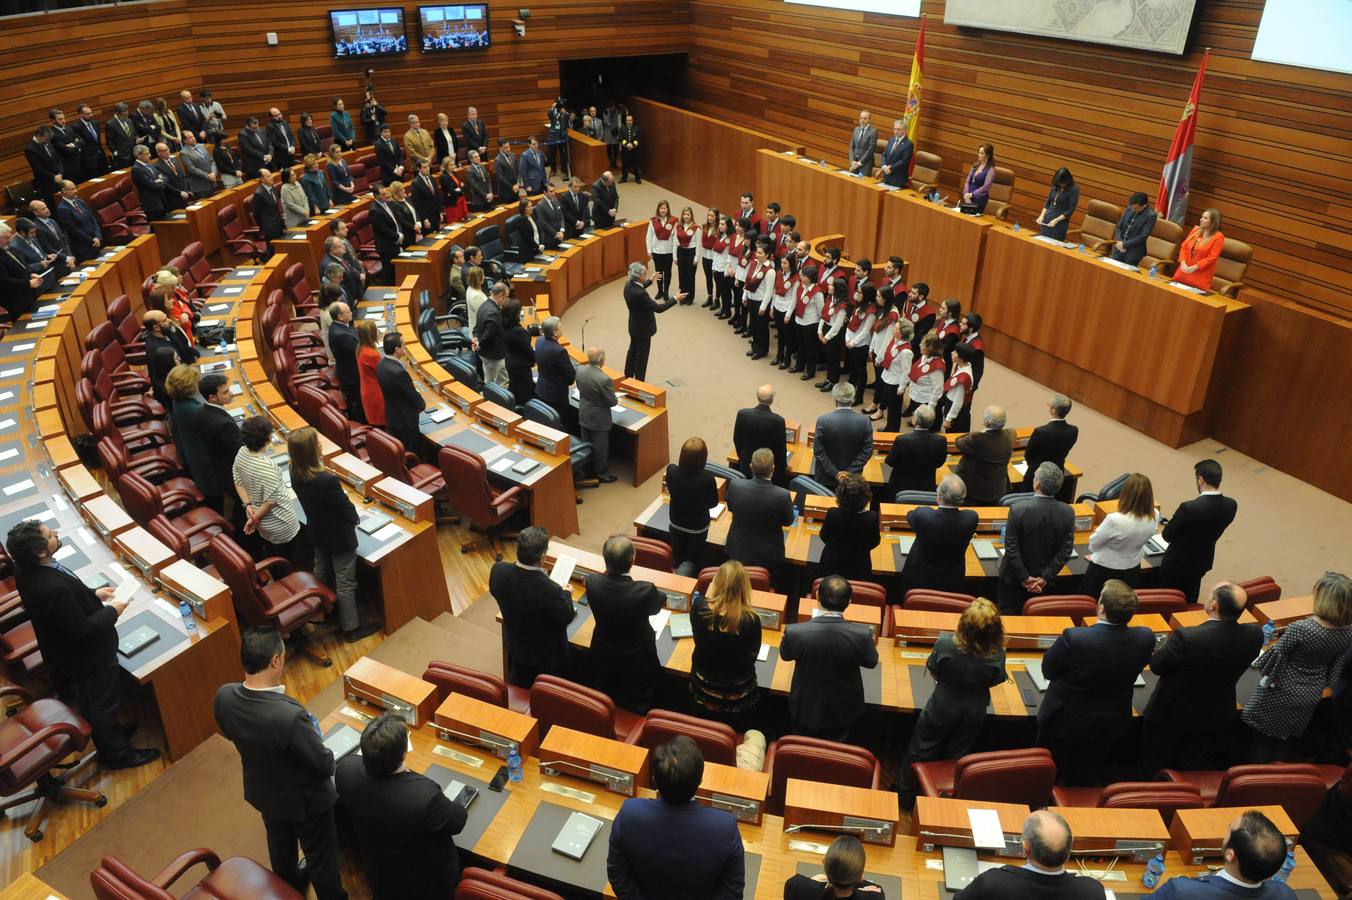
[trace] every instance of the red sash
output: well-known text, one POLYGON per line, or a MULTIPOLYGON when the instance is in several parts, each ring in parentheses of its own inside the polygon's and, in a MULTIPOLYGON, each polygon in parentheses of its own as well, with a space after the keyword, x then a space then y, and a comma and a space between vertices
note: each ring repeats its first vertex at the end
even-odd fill
POLYGON ((906 302, 906 317, 914 324, 918 324, 921 318, 925 317, 926 311, 928 306, 927 302, 923 301, 918 304, 912 304, 908 299, 906 302))
POLYGON ((726 235, 715 235, 712 245, 712 249, 718 254, 722 254, 726 252, 729 244, 729 240, 726 235))
POLYGON ((657 217, 651 217, 650 223, 657 238, 664 241, 671 237, 676 220, 672 218, 665 219, 661 219, 657 217))
POLYGON ((823 266, 819 274, 818 281, 821 284, 829 284, 839 267, 834 265, 830 268, 823 266))
POLYGON ((740 260, 744 253, 745 249, 749 242, 744 239, 739 241, 736 237, 728 238, 727 248, 727 252, 736 259, 740 260))
POLYGON ((953 320, 941 325, 935 332, 941 339, 951 334, 956 335, 960 334, 961 327, 960 320, 953 320))
MULTIPOLYGON (((885 350, 881 364, 883 370, 889 369, 893 362, 900 356, 901 352, 909 347, 909 342, 902 340, 898 337, 893 338, 885 350)), ((914 367, 912 370, 914 374, 914 367)))
POLYGON ((807 289, 803 289, 800 281, 799 298, 794 311, 795 317, 800 317, 805 314, 808 305, 814 296, 821 294, 820 286, 814 285, 807 289))
POLYGON ((844 301, 837 301, 833 295, 825 305, 822 312, 822 320, 829 323, 833 319, 835 314, 842 309, 845 305, 844 301))
POLYGON ((848 321, 848 331, 856 332, 861 328, 868 315, 873 309, 861 305, 853 311, 848 321))
POLYGON ((695 232, 695 226, 687 231, 684 227, 678 224, 676 229, 679 245, 684 248, 689 248, 695 232))
POLYGON ((898 311, 894 308, 889 308, 885 314, 877 317, 873 329, 873 333, 877 333, 892 326, 898 321, 899 315, 898 311))
POLYGON ((756 291, 766 275, 771 269, 771 265, 767 262, 756 265, 749 271, 745 283, 745 291, 749 293, 756 291))
POLYGON ((717 232, 710 232, 706 230, 702 235, 701 243, 704 249, 708 250, 712 250, 716 249, 716 244, 718 237, 717 232))
MULTIPOLYGON (((790 283, 786 283, 784 273, 781 271, 776 273, 775 287, 774 291, 776 295, 783 296, 787 294, 790 287, 790 283)), ((797 276, 790 276, 790 280, 797 280, 797 276)))
POLYGON ((971 371, 961 369, 956 371, 952 376, 946 380, 944 387, 944 393, 946 394, 961 383, 965 388, 964 397, 964 407, 970 407, 973 396, 971 371))
POLYGON ((917 383, 926 375, 937 368, 940 373, 946 372, 946 368, 942 360, 938 358, 928 359, 922 358, 913 362, 909 378, 911 382, 917 383))
POLYGON ((973 349, 985 354, 985 349, 984 340, 981 338, 979 332, 975 335, 970 336, 967 342, 973 349))

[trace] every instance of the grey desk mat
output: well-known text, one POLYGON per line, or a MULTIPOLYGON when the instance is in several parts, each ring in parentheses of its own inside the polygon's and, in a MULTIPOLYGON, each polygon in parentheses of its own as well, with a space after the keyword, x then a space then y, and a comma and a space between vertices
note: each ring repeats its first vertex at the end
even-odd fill
POLYGON ((664 535, 670 533, 670 508, 668 503, 661 503, 653 513, 649 520, 643 526, 645 530, 650 530, 664 535))
POLYGON ((116 627, 119 641, 128 634, 143 625, 151 627, 159 635, 159 639, 143 647, 130 657, 126 657, 119 650, 117 657, 120 665, 129 671, 142 667, 176 646, 188 640, 187 635, 172 624, 147 609, 127 619, 119 620, 116 627))
POLYGON ((773 676, 779 660, 779 647, 769 646, 766 660, 756 662, 756 674, 758 686, 767 690, 772 687, 773 676))
POLYGON ((669 662, 674 652, 676 641, 671 635, 669 624, 664 626, 661 632, 655 635, 655 640, 657 656, 661 665, 665 667, 669 662))
MULTIPOLYGON (((491 438, 472 429, 466 428, 449 435, 443 440, 445 444, 453 445, 469 452, 481 455, 497 445, 491 438)), ((434 430, 444 427, 445 423, 435 424, 434 430)))
MULTIPOLYGON (((407 532, 403 535, 391 535, 381 541, 357 527, 356 534, 358 544, 357 551, 358 557, 365 560, 377 553, 388 543, 407 537, 407 532)), ((293 498, 293 507, 301 524, 308 524, 306 515, 298 499, 293 498)), ((363 514, 369 507, 358 507, 359 514, 363 514)))
POLYGON ((580 861, 552 851, 551 846, 567 819, 575 810, 549 802, 541 802, 515 847, 508 861, 508 874, 514 876, 525 874, 546 879, 576 888, 601 893, 608 882, 606 865, 612 821, 598 817, 603 823, 580 861))
POLYGON ((1036 687, 1026 671, 1020 670, 1013 673, 1014 682, 1018 688, 1024 704, 1029 714, 1035 714, 1039 707, 1043 695, 1036 687))
POLYGON ((36 519, 54 525, 58 520, 56 515, 45 502, 30 503, 18 508, 6 511, 0 515, 0 532, 7 535, 10 530, 20 522, 32 519, 36 519))
POLYGON ((863 684, 864 698, 866 703, 875 705, 882 704, 882 666, 880 664, 871 669, 861 667, 860 671, 863 684))
MULTIPOLYGON (((643 412, 626 407, 619 410, 612 409, 612 423, 622 428, 628 428, 642 421, 646 417, 643 412)), ((571 409, 579 409, 579 399, 570 394, 569 400, 571 409)))
POLYGON ((824 547, 824 543, 818 533, 812 533, 809 538, 807 558, 808 563, 819 564, 824 547))
POLYGON ((510 781, 505 785, 503 791, 491 791, 487 782, 437 764, 431 764, 426 771, 426 775, 444 789, 454 779, 478 790, 478 796, 469 809, 465 826, 455 839, 457 846, 471 848, 477 844, 502 808, 510 795, 510 781))
POLYGON ((1257 688, 1262 673, 1257 669, 1251 667, 1246 669, 1237 681, 1236 690, 1237 704, 1244 705, 1257 688))
MULTIPOLYGON (((881 894, 871 892, 865 895, 871 898, 902 900, 903 896, 902 883, 899 876, 867 871, 863 875, 864 879, 878 885, 882 890, 881 894)), ((796 874, 811 878, 823 872, 823 868, 820 864, 808 862, 798 862, 796 869, 796 874)))
POLYGON ((394 287, 390 286, 368 286, 362 297, 360 302, 365 302, 372 301, 382 303, 386 303, 393 302, 396 298, 396 292, 394 287))
POLYGON ((1156 685, 1160 678, 1148 668, 1141 673, 1144 686, 1133 687, 1133 708, 1139 713, 1143 714, 1156 685))
POLYGON ((750 852, 744 852, 744 887, 743 896, 744 900, 753 900, 758 886, 758 880, 762 863, 762 857, 758 854, 750 852))
POLYGON ((892 551, 896 570, 900 572, 904 569, 907 559, 909 553, 902 551, 900 542, 892 543, 892 551))
POLYGON ((576 610, 576 615, 566 629, 569 639, 572 639, 582 627, 592 616, 589 606, 585 605, 585 594, 575 606, 576 610))
POLYGON ((235 280, 228 276, 210 293, 210 299, 219 301, 230 300, 238 300, 242 295, 246 287, 248 279, 235 280))
MULTIPOLYGON (((1317 890, 1309 889, 1294 890, 1294 896, 1300 900, 1316 900, 1321 896, 1317 890)), ((1152 893, 1125 893, 1119 890, 1114 890, 1114 896, 1120 900, 1128 900, 1128 898, 1148 898, 1156 895, 1152 893)), ((1165 882, 1174 876, 1170 875, 1166 872, 1165 882)))
POLYGON ((916 710, 923 710, 931 698, 937 685, 933 678, 929 677, 925 665, 907 665, 909 672, 912 695, 916 710))

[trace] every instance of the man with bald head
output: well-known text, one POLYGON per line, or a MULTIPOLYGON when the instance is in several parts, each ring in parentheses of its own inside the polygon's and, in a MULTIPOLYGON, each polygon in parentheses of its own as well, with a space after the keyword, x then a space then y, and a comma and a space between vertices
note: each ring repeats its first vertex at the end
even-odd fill
POLYGON ((269 243, 283 235, 284 227, 279 195, 274 184, 274 178, 271 170, 264 168, 258 171, 259 183, 252 196, 252 216, 259 229, 260 237, 269 243))
POLYGON ((1099 900, 1106 897, 1102 884, 1093 878, 1074 875, 1065 869, 1071 850, 1073 835, 1067 822, 1059 815, 1048 810, 1041 810, 1031 814, 1025 821, 1022 832, 1022 842, 1026 863, 1022 866, 1007 865, 981 873, 965 888, 955 895, 955 900, 1002 900, 1018 897, 1022 900, 1041 900, 1048 898, 1071 900, 1099 900))
POLYGON ((155 145, 156 160, 154 164, 165 176, 170 188, 166 195, 166 210, 171 212, 182 208, 194 197, 188 187, 186 170, 181 162, 173 156, 167 143, 161 142, 155 145))
POLYGON ((85 201, 79 195, 74 181, 64 180, 55 211, 55 217, 69 238, 74 255, 79 263, 94 258, 102 247, 103 239, 100 221, 85 201))
POLYGON ((774 456, 774 482, 781 485, 787 482, 787 456, 785 419, 771 410, 775 397, 774 386, 765 383, 757 391, 757 403, 755 407, 740 409, 736 416, 733 435, 734 445, 738 460, 738 467, 744 476, 751 478, 751 456, 758 448, 768 448, 774 456))
POLYGON ((1242 624, 1238 621, 1248 602, 1244 588, 1224 580, 1213 587, 1203 604, 1208 618, 1201 624, 1172 631, 1164 644, 1152 656, 1149 667, 1159 678, 1144 713, 1142 776, 1149 779, 1162 767, 1195 770, 1222 768, 1229 762, 1216 759, 1236 715, 1236 683, 1256 657, 1263 642, 1262 627, 1256 623, 1242 624))
MULTIPOLYGON (((1286 858, 1287 847, 1285 837, 1279 828, 1258 809, 1250 809, 1242 813, 1230 825, 1223 847, 1224 866, 1216 872, 1192 877, 1181 876, 1172 878, 1159 887, 1152 896, 1161 900, 1186 900, 1190 898, 1215 898, 1238 897, 1253 900, 1295 900, 1297 894, 1289 885, 1272 880, 1280 870, 1286 858)), ((1302 828, 1302 844, 1307 842, 1307 829, 1302 828)))
POLYGON ((41 200, 33 200, 28 207, 37 228, 37 237, 39 245, 45 253, 56 255, 56 271, 59 278, 69 273, 77 263, 70 241, 64 230, 52 217, 47 203, 41 200))
POLYGON ((296 140, 283 113, 278 108, 274 107, 268 110, 270 120, 266 129, 266 136, 271 149, 272 158, 271 162, 274 169, 291 166, 294 162, 296 140))
POLYGON ((984 430, 963 435, 956 440, 956 449, 962 456, 954 472, 962 478, 968 489, 968 504, 974 506, 996 506, 1009 489, 1008 468, 1012 456, 1015 434, 1013 430, 1006 430, 1006 411, 1000 406, 988 406, 983 413, 984 430))

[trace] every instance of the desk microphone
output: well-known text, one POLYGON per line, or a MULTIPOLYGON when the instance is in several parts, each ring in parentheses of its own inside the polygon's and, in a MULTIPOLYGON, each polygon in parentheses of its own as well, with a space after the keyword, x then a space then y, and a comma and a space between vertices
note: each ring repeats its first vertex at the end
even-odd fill
POLYGON ((440 724, 433 725, 437 731, 461 737, 474 746, 482 747, 493 751, 494 755, 498 755, 504 758, 509 755, 511 751, 517 749, 517 743, 485 734, 475 735, 452 729, 440 724))
POLYGON ((841 824, 837 825, 829 824, 805 823, 784 828, 784 834, 798 833, 807 829, 854 834, 864 834, 885 835, 891 830, 889 825, 870 826, 866 825, 841 824))
POLYGON ((585 319, 581 327, 581 333, 582 349, 585 355, 586 350, 585 333, 586 325, 596 317, 592 316, 585 319))

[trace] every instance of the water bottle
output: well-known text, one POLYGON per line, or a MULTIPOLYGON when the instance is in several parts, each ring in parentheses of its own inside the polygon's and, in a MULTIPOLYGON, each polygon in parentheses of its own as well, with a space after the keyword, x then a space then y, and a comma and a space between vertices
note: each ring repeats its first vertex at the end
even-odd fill
POLYGON ((196 630, 194 617, 190 606, 186 600, 181 600, 179 606, 179 611, 183 619, 186 630, 192 632, 196 630))
POLYGON ((1016 220, 1013 224, 1013 231, 1017 234, 1020 230, 1020 225, 1016 220))
POLYGON ((1160 883, 1165 871, 1164 857, 1162 852, 1156 854, 1148 863, 1145 871, 1142 877, 1142 883, 1146 888, 1154 889, 1160 883))
POLYGON ((1267 646, 1272 640, 1275 634, 1276 627, 1272 621, 1269 621, 1264 623, 1262 627, 1263 635, 1263 646, 1267 646))
POLYGON ((1296 862, 1293 848, 1288 847, 1285 859, 1280 869, 1272 878, 1273 881, 1282 882, 1284 883, 1288 881, 1295 867, 1296 862))
POLYGON ((224 355, 227 351, 227 341, 225 340, 224 333, 222 333, 222 337, 218 345, 217 350, 219 354, 224 355))
POLYGON ((508 773, 509 780, 514 783, 519 783, 523 780, 522 760, 517 748, 514 745, 510 751, 507 761, 508 773))
POLYGON ((1157 274, 1157 267, 1152 264, 1149 269, 1148 274, 1150 278, 1155 278, 1157 274))
POLYGON ((798 520, 799 520, 800 510, 799 506, 795 505, 792 508, 793 520, 793 524, 797 524, 798 520))
POLYGON ((394 303, 386 303, 386 315, 387 327, 392 329, 394 325, 395 317, 394 303))
POLYGON ((1078 253, 1084 253, 1085 247, 1084 243, 1082 241, 1078 246, 1078 253))

